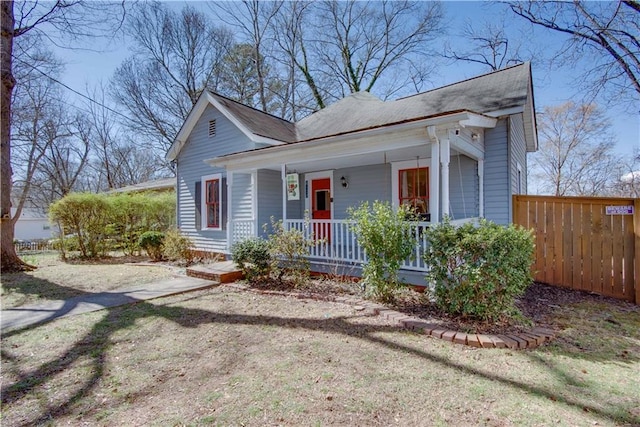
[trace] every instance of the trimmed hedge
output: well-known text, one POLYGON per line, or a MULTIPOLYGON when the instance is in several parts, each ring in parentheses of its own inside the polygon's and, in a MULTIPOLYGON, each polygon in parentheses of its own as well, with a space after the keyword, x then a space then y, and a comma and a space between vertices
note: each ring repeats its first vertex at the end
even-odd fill
POLYGON ((477 227, 470 223, 455 228, 448 220, 429 228, 426 232, 426 237, 430 247, 424 257, 425 261, 431 268, 426 278, 428 282, 434 286, 436 304, 452 315, 475 318, 486 321, 493 321, 516 313, 515 299, 523 293, 533 280, 531 266, 534 260, 534 240, 530 231, 511 225, 504 227, 482 219, 477 227))
MULTIPOLYGON (((51 222, 57 224, 62 231, 61 240, 70 235, 77 239, 78 248, 82 257, 87 258, 99 257, 111 251, 122 250, 129 255, 140 252, 139 239, 143 232, 150 231, 165 231, 175 226, 176 199, 173 193, 136 193, 101 194, 85 193, 71 193, 50 206, 49 214, 51 222)), ((59 247, 64 259, 66 245, 61 243, 59 247)))

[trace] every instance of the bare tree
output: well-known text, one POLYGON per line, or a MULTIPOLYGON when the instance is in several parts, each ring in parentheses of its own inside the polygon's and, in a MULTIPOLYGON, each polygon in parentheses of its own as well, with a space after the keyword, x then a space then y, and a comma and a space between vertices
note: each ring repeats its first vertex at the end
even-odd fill
POLYGON ((40 195, 39 205, 44 207, 78 189, 79 178, 87 165, 90 151, 91 125, 88 117, 80 113, 72 117, 61 115, 61 120, 57 125, 61 127, 56 130, 55 123, 51 123, 50 135, 48 139, 53 139, 54 143, 48 145, 32 179, 32 186, 39 188, 35 195, 40 195))
POLYGON ((115 101, 125 108, 130 118, 124 124, 149 142, 151 148, 164 154, 169 147, 183 122, 200 95, 207 88, 216 90, 220 83, 220 70, 222 62, 232 44, 233 36, 229 30, 215 26, 207 16, 187 5, 178 14, 160 3, 141 3, 130 18, 128 28, 134 43, 134 54, 116 70, 110 85, 115 101))
POLYGON ((32 193, 33 179, 48 149, 66 134, 64 119, 66 108, 61 101, 62 97, 58 87, 49 79, 43 79, 32 65, 37 64, 39 70, 46 70, 49 75, 55 75, 61 70, 61 64, 48 52, 41 49, 32 49, 32 38, 39 39, 39 37, 25 36, 17 45, 20 52, 23 42, 28 42, 29 54, 29 61, 16 60, 15 73, 19 81, 13 94, 12 107, 12 154, 11 163, 14 174, 12 178, 13 201, 12 205, 15 209, 14 220, 19 218, 25 205, 35 206, 32 193))
POLYGON ((270 79, 271 68, 268 64, 273 56, 272 52, 268 49, 270 38, 269 33, 283 3, 282 1, 262 2, 255 0, 244 0, 240 2, 221 2, 213 3, 213 9, 217 16, 226 23, 239 30, 245 35, 246 41, 241 45, 250 48, 251 56, 255 73, 255 82, 257 87, 258 103, 257 107, 263 111, 268 112, 272 109, 269 101, 273 98, 270 79))
POLYGON ((455 50, 449 45, 445 46, 444 58, 474 63, 486 66, 489 70, 494 71, 523 62, 523 57, 520 44, 509 38, 503 21, 497 24, 485 21, 479 29, 472 21, 467 21, 462 32, 462 36, 469 44, 468 49, 462 50, 455 50))
POLYGON ((625 159, 619 166, 619 172, 618 174, 619 178, 614 187, 614 191, 613 195, 623 197, 640 198, 640 149, 637 149, 631 159, 625 159))
POLYGON ((284 102, 289 117, 298 118, 301 114, 323 108, 332 101, 340 99, 349 93, 374 90, 385 99, 413 83, 418 87, 427 74, 425 67, 434 63, 429 57, 434 51, 429 45, 440 34, 442 13, 439 3, 399 1, 363 2, 352 1, 340 2, 336 1, 308 2, 295 1, 285 3, 278 8, 278 12, 270 21, 272 28, 270 33, 278 47, 280 54, 274 55, 285 71, 281 73, 283 86, 288 97, 284 102))
POLYGON ((622 161, 614 155, 614 140, 610 132, 610 124, 604 113, 593 104, 578 105, 570 102, 554 107, 546 107, 538 117, 539 151, 531 155, 532 176, 538 180, 539 186, 543 193, 552 194, 556 196, 574 195, 583 196, 596 196, 609 194, 614 184, 619 178, 618 166, 622 161))
POLYGON ((0 186, 0 271, 5 272, 31 268, 20 260, 15 251, 13 243, 15 220, 11 215, 12 172, 11 161, 11 128, 13 91, 16 84, 16 80, 13 71, 14 39, 29 33, 38 34, 54 43, 60 40, 57 36, 64 33, 64 40, 71 43, 81 37, 102 35, 108 29, 113 32, 113 23, 120 24, 118 19, 122 14, 122 7, 114 8, 115 3, 88 2, 81 0, 64 0, 48 1, 26 0, 18 2, 16 10, 14 0, 3 0, 0 4, 0 186), (42 31, 45 26, 47 31, 42 31))
MULTIPOLYGON (((368 3, 352 1, 344 2, 331 1, 320 3, 317 18, 320 22, 317 47, 317 55, 324 66, 321 70, 341 82, 341 93, 335 94, 340 98, 349 93, 361 91, 371 91, 377 84, 382 75, 395 69, 408 67, 416 61, 426 59, 431 51, 428 46, 441 32, 442 11, 438 3, 417 3, 405 1, 383 1, 375 3, 368 3)), ((391 84, 382 96, 387 97, 399 88, 391 84)))
POLYGON ((276 58, 287 71, 285 91, 281 96, 282 111, 281 116, 295 121, 302 115, 325 107, 324 99, 325 95, 319 87, 327 87, 321 82, 316 83, 315 70, 312 66, 312 57, 307 44, 308 34, 308 24, 311 20, 310 16, 313 12, 311 3, 299 1, 287 2, 279 9, 279 13, 273 21, 273 37, 280 50, 285 55, 278 55, 276 58), (304 87, 308 88, 308 93, 303 89, 304 87))
POLYGON ((82 187, 88 191, 103 191, 113 189, 147 180, 156 173, 163 174, 168 173, 164 160, 164 156, 149 150, 144 150, 144 158, 137 154, 140 150, 135 142, 128 139, 125 132, 118 124, 118 119, 114 113, 114 108, 108 107, 109 102, 106 87, 102 83, 89 91, 89 98, 97 102, 86 102, 87 118, 90 124, 88 130, 91 143, 91 157, 89 161, 89 173, 81 174, 82 187), (152 165, 150 172, 148 165, 152 165), (130 171, 136 171, 133 175, 130 171))
POLYGON ((580 61, 588 66, 582 75, 577 77, 576 81, 585 83, 591 100, 603 90, 607 92, 606 98, 617 103, 626 103, 632 108, 636 107, 640 93, 640 4, 635 0, 602 2, 572 1, 548 1, 542 2, 530 0, 523 2, 510 2, 510 8, 515 14, 534 24, 567 36, 566 42, 557 56, 563 63, 573 65, 580 61))

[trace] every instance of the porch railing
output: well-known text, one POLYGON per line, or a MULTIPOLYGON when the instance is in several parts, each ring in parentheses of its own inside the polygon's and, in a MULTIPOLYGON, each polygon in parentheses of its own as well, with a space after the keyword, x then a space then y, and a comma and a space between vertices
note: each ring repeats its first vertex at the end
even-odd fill
MULTIPOLYGON (((313 220, 307 221, 301 219, 297 220, 285 220, 285 226, 287 230, 294 229, 301 231, 306 238, 315 240, 316 244, 310 248, 310 259, 327 262, 335 261, 355 265, 361 264, 367 259, 364 249, 358 244, 356 236, 352 229, 354 221, 346 220, 313 220)), ((403 263, 402 268, 406 270, 427 271, 428 269, 423 260, 423 256, 427 248, 426 238, 424 231, 430 224, 430 222, 415 222, 410 224, 410 234, 414 240, 414 251, 412 256, 403 263)))
MULTIPOLYGON (((358 244, 356 236, 352 228, 354 221, 348 220, 318 220, 290 219, 283 222, 287 230, 295 229, 301 231, 306 239, 312 239, 317 243, 310 247, 309 258, 316 261, 331 263, 336 262, 352 265, 360 265, 366 261, 366 254, 363 248, 358 244)), ((425 253, 428 247, 425 231, 431 224, 430 222, 410 222, 410 235, 413 240, 413 254, 403 262, 401 269, 412 271, 427 272, 428 268, 423 259, 425 253)), ((252 219, 231 221, 232 242, 237 242, 256 235, 256 221, 252 219)), ((453 221, 451 223, 458 226, 471 221, 476 221, 477 217, 453 221)))

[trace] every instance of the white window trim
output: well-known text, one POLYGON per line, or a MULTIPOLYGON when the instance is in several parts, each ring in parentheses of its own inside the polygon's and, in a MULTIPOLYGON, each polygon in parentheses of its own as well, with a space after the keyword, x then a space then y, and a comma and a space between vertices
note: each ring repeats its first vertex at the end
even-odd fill
MULTIPOLYGON (((392 172, 392 195, 394 209, 399 207, 399 170, 422 168, 427 168, 431 171, 431 158, 424 158, 424 159, 395 162, 391 162, 392 172)), ((429 197, 431 200, 431 189, 429 189, 429 197)), ((430 179, 431 182, 431 176, 430 179)))
POLYGON ((201 217, 201 230, 211 230, 218 231, 222 230, 222 190, 223 192, 222 183, 222 174, 218 174, 205 175, 201 177, 201 217), (219 180, 219 197, 220 199, 218 205, 219 212, 218 212, 220 220, 219 223, 219 227, 207 227, 208 221, 208 212, 206 202, 206 194, 207 190, 206 186, 206 182, 211 180, 215 180, 219 180))

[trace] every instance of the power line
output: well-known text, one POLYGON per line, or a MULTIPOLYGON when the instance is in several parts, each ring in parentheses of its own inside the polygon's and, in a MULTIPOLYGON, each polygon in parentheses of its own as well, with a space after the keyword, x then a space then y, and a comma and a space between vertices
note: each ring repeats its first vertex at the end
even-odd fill
MULTIPOLYGON (((17 60, 23 64, 28 66, 39 73, 77 95, 117 115, 126 119, 127 120, 131 120, 127 116, 101 103, 82 93, 75 90, 59 80, 49 75, 33 65, 28 63, 24 61, 19 58, 13 57, 17 60)), ((80 109, 80 108, 74 105, 76 108, 80 109)))

